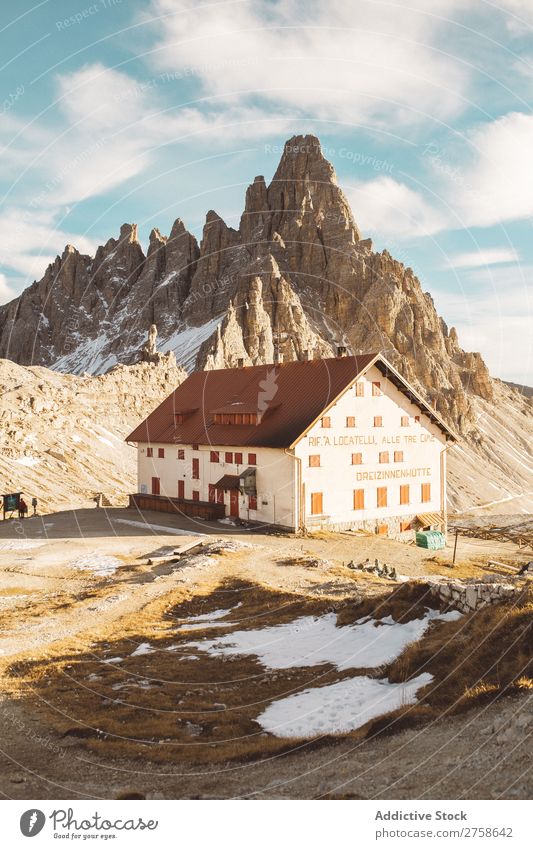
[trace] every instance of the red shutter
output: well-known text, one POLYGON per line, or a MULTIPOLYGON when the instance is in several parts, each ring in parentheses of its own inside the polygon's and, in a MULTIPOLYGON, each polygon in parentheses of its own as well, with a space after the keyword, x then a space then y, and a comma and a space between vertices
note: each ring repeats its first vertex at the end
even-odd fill
POLYGON ((192 479, 197 480, 198 480, 200 476, 199 473, 199 458, 193 458, 192 461, 192 479))
POLYGON ((178 498, 183 499, 185 498, 185 490, 184 481, 179 479, 178 484, 178 498))
POLYGON ((160 495, 160 479, 157 477, 152 477, 152 494, 156 495, 160 495))
POLYGON ((256 465, 257 463, 256 458, 256 454, 254 453, 249 453, 248 456, 248 465, 256 465))

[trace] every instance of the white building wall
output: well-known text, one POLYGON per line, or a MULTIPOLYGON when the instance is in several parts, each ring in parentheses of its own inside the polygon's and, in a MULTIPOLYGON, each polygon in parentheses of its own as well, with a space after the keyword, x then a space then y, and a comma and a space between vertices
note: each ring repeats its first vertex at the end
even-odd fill
MULTIPOLYGON (((295 460, 281 449, 240 447, 236 446, 199 446, 197 451, 190 445, 181 445, 150 443, 154 456, 147 457, 147 444, 138 445, 138 493, 152 493, 152 478, 159 478, 160 495, 178 498, 178 481, 184 481, 184 498, 192 500, 194 491, 199 492, 199 501, 209 501, 209 484, 216 484, 224 474, 238 475, 251 465, 248 461, 249 454, 256 454, 257 510, 250 510, 248 495, 239 495, 239 515, 241 519, 261 522, 294 528, 295 520, 296 476, 294 470, 295 460), (234 459, 236 453, 243 453, 243 464, 225 462, 225 453, 230 451, 234 459), (199 481, 192 478, 192 458, 199 459, 199 481), (211 451, 219 451, 220 461, 214 463, 210 461, 211 451), (178 450, 184 451, 184 459, 178 459, 178 450), (158 458, 159 449, 164 449, 164 458, 158 458)), ((226 515, 230 515, 230 492, 225 492, 224 499, 226 515)))
POLYGON ((364 397, 357 397, 355 387, 350 388, 327 413, 331 420, 331 428, 323 428, 319 420, 295 447, 295 455, 301 459, 305 523, 307 527, 332 525, 348 527, 367 527, 373 530, 380 524, 388 525, 388 532, 397 533, 402 516, 406 521, 418 513, 439 512, 444 508, 445 482, 441 477, 441 456, 446 440, 440 429, 374 366, 360 380, 364 386, 364 397), (311 515, 311 493, 323 493, 323 515, 311 515), (365 505, 363 510, 354 510, 354 493, 355 489, 364 489, 365 505), (387 487, 387 507, 377 507, 377 487, 387 487), (400 505, 400 488, 402 484, 409 484, 409 505, 400 505), (431 500, 423 504, 421 489, 422 483, 430 483, 431 500), (309 467, 309 455, 320 455, 320 468, 309 467), (362 465, 352 465, 352 453, 362 453, 362 465), (371 384, 379 381, 381 394, 373 397, 371 384), (389 462, 379 462, 379 453, 389 451, 389 462), (394 451, 403 451, 403 461, 394 463, 394 451), (346 416, 355 416, 355 427, 347 427, 346 416), (382 416, 382 427, 374 426, 374 416, 382 416), (401 416, 409 416, 409 425, 401 426, 401 416))

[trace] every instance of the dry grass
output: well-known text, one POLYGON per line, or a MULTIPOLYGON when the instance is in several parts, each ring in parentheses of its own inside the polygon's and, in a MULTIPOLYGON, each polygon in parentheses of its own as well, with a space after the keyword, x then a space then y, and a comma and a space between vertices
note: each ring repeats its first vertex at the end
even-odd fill
POLYGON ((388 669, 388 675, 391 681, 402 681, 424 672, 433 674, 433 682, 419 693, 419 704, 412 708, 397 712, 372 724, 368 733, 373 734, 383 730, 396 731, 448 714, 459 713, 487 700, 491 701, 503 695, 528 689, 533 685, 533 606, 526 592, 520 603, 489 606, 456 621, 435 624, 421 641, 408 647, 388 669))
MULTIPOLYGON (((88 747, 109 758, 126 756, 189 765, 265 758, 290 752, 301 747, 330 744, 332 737, 313 741, 284 740, 264 733, 256 720, 269 703, 310 686, 321 686, 357 674, 357 669, 341 673, 331 665, 269 671, 254 657, 221 657, 195 651, 185 644, 225 633, 224 629, 184 631, 178 627, 184 618, 240 606, 226 617, 242 630, 289 622, 299 617, 336 611, 340 626, 370 615, 405 622, 421 617, 428 606, 435 605, 423 581, 403 584, 358 602, 305 597, 269 590, 251 583, 231 581, 218 586, 196 587, 192 597, 182 590, 169 605, 167 596, 120 621, 120 639, 104 633, 90 649, 80 636, 48 658, 13 664, 9 671, 11 689, 14 696, 30 698, 41 719, 64 736, 82 737, 88 747), (133 652, 142 642, 149 642, 155 652, 133 656, 133 652), (115 657, 124 658, 119 663, 108 662, 115 657)), ((502 605, 485 609, 455 622, 434 622, 421 642, 409 646, 391 666, 370 673, 399 682, 428 671, 435 681, 421 692, 419 703, 386 716, 351 734, 357 739, 430 721, 448 712, 454 713, 513 689, 522 690, 533 687, 532 605, 526 598, 520 606, 502 605)))
MULTIPOLYGON (((239 629, 251 629, 293 620, 299 616, 324 613, 332 607, 328 600, 307 600, 297 596, 272 592, 248 583, 230 583, 222 586, 205 596, 198 596, 164 609, 154 606, 136 617, 136 629, 120 629, 128 635, 118 640, 100 641, 90 652, 77 649, 40 661, 15 664, 9 669, 16 694, 31 697, 43 720, 51 724, 63 735, 84 738, 88 746, 112 756, 149 757, 153 760, 205 763, 265 757, 292 750, 299 745, 298 741, 288 741, 266 735, 255 719, 270 702, 310 686, 330 683, 342 676, 330 665, 267 672, 255 657, 215 657, 203 652, 199 661, 185 644, 204 637, 204 630, 178 631, 178 620, 241 604, 238 610, 239 629), (149 642, 156 652, 132 657, 134 650, 141 642, 149 642), (125 658, 120 664, 103 662, 114 657, 125 658)), ((205 635, 213 638, 222 631, 206 630, 205 635)))

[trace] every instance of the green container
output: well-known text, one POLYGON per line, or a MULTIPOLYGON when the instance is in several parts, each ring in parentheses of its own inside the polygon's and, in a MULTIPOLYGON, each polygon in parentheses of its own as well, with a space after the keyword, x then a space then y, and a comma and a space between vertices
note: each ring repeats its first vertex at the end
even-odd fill
POLYGON ((421 531, 416 533, 416 546, 432 550, 439 550, 445 547, 445 538, 443 533, 439 531, 421 531))

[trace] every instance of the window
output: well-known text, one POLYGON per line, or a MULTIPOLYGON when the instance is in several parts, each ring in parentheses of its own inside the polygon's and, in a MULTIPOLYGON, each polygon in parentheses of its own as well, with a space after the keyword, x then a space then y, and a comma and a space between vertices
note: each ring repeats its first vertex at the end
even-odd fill
POLYGON ((385 524, 378 524, 376 530, 377 534, 381 536, 387 536, 388 534, 388 526, 385 524))
POLYGON ((257 510, 257 496, 255 495, 250 494, 248 498, 248 505, 250 510, 257 510))
POLYGON ((311 515, 318 515, 323 513, 323 492, 317 493, 311 493, 311 515))
POLYGON ((346 427, 350 428, 354 428, 356 425, 356 421, 354 416, 347 416, 346 419, 346 427))
POLYGON ((256 425, 258 422, 258 417, 257 413, 216 413, 212 415, 214 424, 231 425, 256 425))
POLYGON ((152 477, 152 494, 155 495, 159 495, 160 493, 160 479, 157 477, 152 477))
POLYGON ((225 452, 225 462, 228 463, 232 464, 233 462, 233 453, 231 452, 225 452))
POLYGON ((254 453, 248 453, 248 465, 256 465, 257 463, 256 458, 256 454, 254 453))
POLYGON ((213 463, 218 463, 219 461, 219 452, 217 451, 211 451, 210 454, 210 462, 213 463))
POLYGON ((394 462, 403 462, 404 458, 404 456, 403 451, 394 451, 394 462))
POLYGON ((214 484, 209 484, 208 489, 208 498, 209 502, 215 502, 216 498, 216 492, 214 484))
POLYGON ((162 447, 158 448, 158 458, 164 458, 165 454, 164 448, 160 448, 162 447))
POLYGON ((199 472, 199 459, 197 458, 193 458, 192 463, 192 479, 197 480, 199 480, 200 475, 199 472))
POLYGON ((178 460, 184 460, 185 458, 185 450, 183 449, 178 449, 177 456, 178 460))
POLYGON ((242 452, 235 452, 234 458, 235 464, 239 465, 243 463, 243 456, 242 452))
POLYGON ((374 427, 382 427, 382 417, 380 416, 374 416, 374 427))
POLYGON ((406 427, 409 426, 409 416, 402 416, 401 419, 401 425, 402 427, 406 427))
POLYGON ((405 532, 411 530, 411 522, 409 521, 405 521, 400 523, 400 532, 405 532))
POLYGON ((420 423, 420 415, 415 415, 414 418, 415 423, 420 423))
POLYGON ((199 450, 199 445, 197 444, 192 444, 192 450, 197 451, 199 450))
POLYGON ((309 455, 309 466, 312 467, 320 467, 321 463, 320 462, 320 455, 309 455))
POLYGON ((146 455, 148 458, 152 458, 153 456, 153 448, 151 447, 147 447, 146 451, 146 455))
POLYGON ((380 381, 373 381, 372 384, 372 394, 374 397, 382 395, 381 390, 381 386, 380 381))
POLYGON ((387 487, 377 487, 377 507, 387 507, 387 487))
POLYGON ((195 501, 199 501, 200 499, 200 495, 199 491, 193 490, 192 495, 192 500, 195 501))
POLYGON ((388 463, 389 461, 389 453, 388 451, 384 451, 379 453, 379 462, 382 463, 388 463))
POLYGON ((364 382, 360 382, 356 383, 356 390, 355 395, 356 393, 356 397, 364 397, 364 382))
POLYGON ((331 426, 331 417, 329 416, 323 416, 321 420, 321 427, 324 428, 330 428, 331 426))
POLYGON ((362 464, 362 453, 358 452, 356 453, 352 453, 352 465, 358 465, 362 464))
POLYGON ((422 503, 426 503, 431 501, 431 487, 430 483, 422 483, 421 486, 421 499, 422 503))
POLYGON ((364 509, 364 489, 356 489, 353 493, 353 510, 360 510, 364 509))
POLYGON ((409 485, 400 485, 400 505, 409 505, 409 485))

